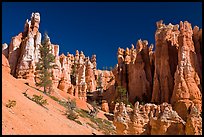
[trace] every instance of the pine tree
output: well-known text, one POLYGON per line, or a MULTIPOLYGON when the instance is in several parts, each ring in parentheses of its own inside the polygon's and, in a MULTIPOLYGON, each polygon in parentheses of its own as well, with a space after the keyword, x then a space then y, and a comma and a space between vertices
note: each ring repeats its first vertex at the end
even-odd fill
POLYGON ((120 104, 122 102, 126 104, 130 104, 128 100, 128 95, 127 91, 124 87, 120 86, 117 86, 116 90, 118 93, 117 99, 116 99, 120 104))
POLYGON ((51 52, 52 49, 50 47, 50 41, 48 35, 47 36, 46 32, 43 40, 39 49, 40 53, 40 57, 38 62, 36 63, 36 67, 37 77, 36 86, 43 87, 44 87, 44 93, 47 93, 47 90, 48 88, 50 92, 50 90, 52 85, 52 81, 51 79, 52 75, 51 70, 53 67, 54 62, 55 58, 53 54, 51 52))

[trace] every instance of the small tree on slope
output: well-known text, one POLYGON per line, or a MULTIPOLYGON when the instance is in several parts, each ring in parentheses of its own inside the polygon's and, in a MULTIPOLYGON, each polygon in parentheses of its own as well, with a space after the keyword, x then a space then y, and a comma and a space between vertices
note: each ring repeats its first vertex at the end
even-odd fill
POLYGON ((36 63, 36 67, 37 77, 36 86, 43 87, 44 87, 44 93, 47 93, 47 89, 49 89, 50 90, 52 86, 52 82, 51 77, 52 79, 52 74, 51 70, 53 67, 55 57, 54 56, 51 52, 52 49, 50 47, 50 40, 47 34, 45 33, 44 39, 43 40, 39 49, 40 51, 40 55, 39 62, 36 63))

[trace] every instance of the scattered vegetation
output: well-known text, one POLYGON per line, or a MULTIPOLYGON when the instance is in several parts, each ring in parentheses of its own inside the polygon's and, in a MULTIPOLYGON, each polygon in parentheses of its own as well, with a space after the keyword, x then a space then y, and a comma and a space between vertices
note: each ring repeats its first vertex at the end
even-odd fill
MULTIPOLYGON (((98 112, 99 112, 97 108, 98 107, 96 102, 95 101, 91 103, 91 104, 93 108, 94 109, 90 109, 90 111, 85 110, 81 109, 78 109, 76 106, 76 100, 72 100, 69 98, 68 97, 68 101, 63 101, 56 97, 46 93, 44 93, 44 94, 48 96, 52 99, 57 102, 61 105, 65 107, 67 109, 65 113, 66 117, 71 120, 72 120, 81 125, 83 124, 78 120, 79 116, 85 118, 89 118, 92 123, 86 123, 89 125, 93 128, 103 132, 105 134, 115 134, 115 130, 113 124, 107 120, 102 120, 104 119, 98 118, 96 117, 98 112)), ((44 104, 45 100, 43 100, 42 96, 33 95, 35 96, 32 98, 29 97, 26 92, 23 92, 24 96, 25 96, 31 100, 38 102, 38 104, 44 104)), ((40 90, 36 88, 29 85, 30 87, 34 88, 43 93, 43 91, 40 90)))
POLYGON ((87 122, 88 125, 95 129, 97 127, 95 126, 94 125, 94 124, 87 122))
POLYGON ((42 95, 38 96, 39 95, 34 94, 32 100, 38 104, 42 106, 49 104, 47 103, 47 99, 43 99, 43 96, 42 95))
POLYGON ((130 105, 130 107, 134 107, 133 106, 128 100, 128 94, 126 88, 125 88, 121 86, 117 86, 116 90, 118 94, 118 96, 116 98, 116 102, 122 103, 120 102, 122 102, 127 105, 130 105))
POLYGON ((68 99, 67 105, 67 109, 66 114, 68 119, 73 120, 76 122, 76 119, 80 118, 79 117, 78 113, 76 111, 77 107, 76 109, 76 101, 74 100, 68 99))
POLYGON ((103 88, 102 83, 102 74, 101 72, 98 76, 97 81, 97 89, 101 90, 103 88))
POLYGON ((101 119, 102 118, 92 117, 94 116, 90 115, 90 112, 82 109, 76 111, 80 114, 78 115, 84 118, 89 118, 91 122, 95 123, 94 124, 90 123, 86 123, 89 125, 93 128, 103 132, 105 134, 115 134, 115 130, 112 123, 107 120, 101 119))
POLYGON ((6 103, 6 107, 11 108, 15 106, 16 106, 16 101, 14 100, 9 100, 7 104, 6 103))
POLYGON ((39 95, 34 94, 32 98, 29 96, 28 95, 27 93, 26 93, 28 89, 24 92, 23 91, 24 96, 31 100, 35 102, 41 106, 46 107, 43 105, 48 105, 47 99, 43 99, 43 96, 41 95, 37 96, 39 95))
POLYGON ((55 101, 59 102, 60 101, 57 97, 50 95, 49 97, 55 101))
POLYGON ((83 124, 78 120, 77 120, 79 117, 78 111, 79 113, 78 109, 79 110, 76 106, 76 100, 74 99, 75 100, 68 99, 67 105, 67 109, 66 114, 68 119, 72 120, 81 125, 83 124))
POLYGON ((89 117, 89 112, 85 110, 81 109, 77 109, 79 110, 75 110, 79 113, 79 116, 85 118, 89 118, 90 116, 89 117))
POLYGON ((126 97, 127 91, 124 87, 120 86, 117 86, 116 90, 118 94, 118 96, 117 101, 120 102, 125 102, 123 101, 127 100, 127 95, 126 97))
POLYGON ((74 120, 75 122, 81 125, 83 124, 79 121, 77 120, 74 120))

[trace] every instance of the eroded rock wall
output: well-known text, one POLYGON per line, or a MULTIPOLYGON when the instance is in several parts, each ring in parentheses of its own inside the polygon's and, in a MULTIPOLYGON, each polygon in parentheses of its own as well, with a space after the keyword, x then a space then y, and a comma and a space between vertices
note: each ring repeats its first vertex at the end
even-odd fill
POLYGON ((137 101, 134 106, 134 108, 126 107, 123 103, 119 104, 116 104, 114 115, 114 120, 113 122, 116 127, 116 130, 117 134, 122 134, 122 135, 126 134, 145 135, 176 135, 174 134, 184 135, 185 133, 185 128, 186 122, 178 115, 176 111, 173 110, 170 104, 166 103, 162 103, 161 105, 157 105, 148 103, 144 105, 140 105, 137 101))

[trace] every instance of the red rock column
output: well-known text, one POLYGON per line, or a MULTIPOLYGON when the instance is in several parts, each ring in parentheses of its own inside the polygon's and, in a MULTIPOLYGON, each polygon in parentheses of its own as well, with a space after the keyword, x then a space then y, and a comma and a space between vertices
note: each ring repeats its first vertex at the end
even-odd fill
POLYGON ((202 95, 200 90, 198 86, 199 86, 199 79, 198 74, 195 70, 195 66, 197 59, 195 52, 194 44, 192 38, 193 31, 192 30, 191 24, 186 21, 184 23, 180 21, 180 32, 179 39, 178 60, 178 66, 175 75, 175 84, 172 97, 171 100, 173 107, 181 117, 185 120, 187 119, 188 111, 191 105, 195 105, 197 108, 200 113, 202 109, 201 104, 202 106, 202 95))

